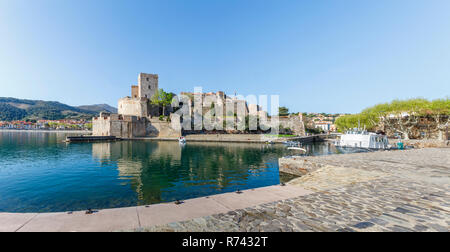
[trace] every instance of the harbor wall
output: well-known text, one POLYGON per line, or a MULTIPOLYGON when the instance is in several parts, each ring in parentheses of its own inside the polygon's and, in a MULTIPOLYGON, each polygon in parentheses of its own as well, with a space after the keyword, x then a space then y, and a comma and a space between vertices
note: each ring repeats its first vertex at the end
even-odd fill
POLYGON ((169 138, 177 138, 181 136, 181 130, 174 128, 171 127, 171 122, 157 120, 151 120, 146 129, 147 133, 146 136, 154 137, 169 138))
POLYGON ((265 142, 264 137, 264 135, 258 134, 197 134, 195 135, 187 135, 186 138, 187 141, 193 141, 214 142, 257 142, 257 143, 261 142, 265 142))
POLYGON ((146 118, 142 118, 134 116, 126 116, 115 114, 101 113, 99 117, 93 117, 93 136, 116 136, 114 137, 129 139, 137 137, 141 137, 146 135, 146 128, 147 122, 146 118))

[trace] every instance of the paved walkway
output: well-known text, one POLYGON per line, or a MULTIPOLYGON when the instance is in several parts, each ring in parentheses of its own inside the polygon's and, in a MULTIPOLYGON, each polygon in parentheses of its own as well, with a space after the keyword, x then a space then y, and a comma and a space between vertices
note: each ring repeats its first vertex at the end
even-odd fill
POLYGON ((275 202, 261 204, 257 206, 190 220, 145 228, 145 231, 331 231, 433 231, 448 232, 450 224, 450 148, 426 149, 352 154, 315 157, 307 157, 308 162, 320 164, 321 168, 307 175, 290 182, 290 185, 300 186, 315 193, 275 202))
POLYGON ((74 212, 52 213, 0 213, 0 232, 27 232, 36 231, 40 232, 67 231, 105 231, 138 230, 142 227, 167 224, 172 222, 188 220, 199 217, 215 214, 225 213, 234 210, 254 206, 265 203, 305 195, 311 192, 295 186, 272 186, 242 191, 242 193, 228 193, 187 200, 180 204, 168 203, 125 208, 109 209, 97 211, 91 214, 87 214, 83 211, 74 212))

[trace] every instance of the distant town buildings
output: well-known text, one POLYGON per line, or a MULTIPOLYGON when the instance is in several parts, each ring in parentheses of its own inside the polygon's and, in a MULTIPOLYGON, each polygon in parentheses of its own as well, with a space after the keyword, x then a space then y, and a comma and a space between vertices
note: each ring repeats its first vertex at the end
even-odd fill
POLYGON ((6 129, 29 130, 90 130, 92 127, 91 121, 83 120, 69 120, 66 119, 62 120, 54 120, 20 121, 21 120, 13 121, 0 121, 0 129, 6 129))
POLYGON ((314 128, 319 129, 325 132, 336 132, 337 128, 335 124, 336 119, 340 117, 346 115, 344 114, 336 114, 316 113, 305 113, 305 115, 307 122, 307 126, 310 128, 314 128))
POLYGON ((332 122, 315 122, 315 128, 319 128, 325 132, 327 132, 331 131, 331 128, 332 122))

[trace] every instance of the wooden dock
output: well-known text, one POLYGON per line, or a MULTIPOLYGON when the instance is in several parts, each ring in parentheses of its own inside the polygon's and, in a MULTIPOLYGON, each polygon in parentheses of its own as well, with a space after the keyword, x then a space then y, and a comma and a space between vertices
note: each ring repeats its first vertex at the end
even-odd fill
POLYGON ((119 138, 118 138, 114 136, 67 136, 65 142, 106 142, 119 141, 123 139, 119 138))

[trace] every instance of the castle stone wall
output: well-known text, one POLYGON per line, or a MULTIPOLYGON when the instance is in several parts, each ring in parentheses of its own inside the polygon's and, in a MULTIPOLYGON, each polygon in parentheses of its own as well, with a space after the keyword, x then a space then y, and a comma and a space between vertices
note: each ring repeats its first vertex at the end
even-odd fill
POLYGON ((101 113, 99 117, 94 117, 92 121, 93 126, 92 133, 93 136, 112 136, 110 135, 111 129, 110 125, 111 127, 110 121, 109 114, 107 114, 101 113))
POLYGON ((302 114, 300 112, 300 115, 291 115, 287 117, 279 117, 279 124, 284 128, 288 128, 296 135, 300 136, 304 136, 306 135, 305 131, 305 127, 302 114))
POLYGON ((137 99, 129 97, 124 97, 126 98, 121 98, 118 103, 118 114, 124 115, 128 115, 142 117, 146 117, 148 114, 148 99, 144 98, 141 98, 137 99))
POLYGON ((134 98, 139 98, 139 86, 133 85, 131 86, 132 92, 131 97, 134 98))
POLYGON ((147 126, 147 133, 146 131, 147 136, 166 138, 180 137, 182 135, 180 121, 179 123, 179 118, 174 117, 170 117, 175 121, 170 122, 164 121, 162 121, 156 118, 155 119, 151 119, 149 124, 147 126))
POLYGON ((115 114, 110 115, 102 113, 101 116, 93 118, 93 136, 114 136, 127 139, 131 138, 140 137, 146 136, 146 130, 147 122, 146 118, 141 118, 134 116, 126 116, 115 114))

